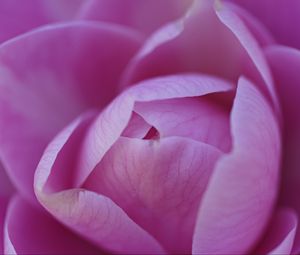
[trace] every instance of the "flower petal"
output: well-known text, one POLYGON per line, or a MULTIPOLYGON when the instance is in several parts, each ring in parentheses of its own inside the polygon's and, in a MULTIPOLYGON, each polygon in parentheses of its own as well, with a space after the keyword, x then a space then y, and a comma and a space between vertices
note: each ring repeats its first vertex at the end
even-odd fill
POLYGON ((82 112, 89 108, 100 108, 106 105, 115 95, 120 75, 130 58, 139 46, 139 40, 133 32, 117 26, 98 23, 81 23, 77 22, 44 27, 1 45, 0 54, 0 152, 3 163, 16 187, 28 197, 33 197, 32 187, 33 174, 41 155, 47 144, 59 130, 82 112))
POLYGON ((147 35, 151 33, 158 28, 168 22, 176 19, 183 15, 193 0, 166 0, 162 1, 144 0, 143 1, 137 0, 88 0, 85 6, 82 10, 80 17, 85 19, 92 20, 111 22, 131 27, 147 35))
MULTIPOLYGON (((298 197, 300 182, 300 173, 299 169, 300 161, 299 155, 300 137, 300 114, 299 110, 300 106, 299 98, 300 90, 300 78, 299 74, 300 64, 300 51, 295 49, 281 46, 274 46, 267 49, 266 54, 272 69, 282 107, 284 130, 283 135, 284 139, 282 176, 281 180, 280 203, 285 206, 295 209, 299 218, 300 214, 300 202, 298 197)), ((298 254, 300 251, 300 232, 298 228, 295 245, 293 252, 298 254)))
POLYGON ((226 3, 226 5, 242 19, 246 26, 253 35, 261 47, 265 47, 275 43, 275 40, 272 35, 269 31, 260 20, 245 9, 233 3, 226 3))
POLYGON ((14 190, 14 188, 9 179, 6 172, 3 167, 1 163, 0 164, 0 196, 4 197, 8 197, 13 194, 14 190))
POLYGON ((163 100, 135 104, 134 111, 141 115, 147 122, 156 128, 160 135, 160 137, 176 136, 185 137, 215 146, 223 151, 228 152, 231 147, 231 140, 229 122, 229 110, 204 97, 200 98, 186 98, 163 100))
POLYGON ((89 177, 83 187, 109 197, 117 204, 138 224, 151 234, 172 254, 176 253, 185 254, 191 253, 193 231, 198 207, 216 161, 222 153, 217 149, 209 145, 184 138, 176 137, 168 137, 157 140, 147 140, 124 138, 120 138, 105 155, 89 177))
MULTIPOLYGON (((227 6, 225 2, 218 10, 217 14, 220 20, 224 25, 228 27, 237 38, 246 51, 253 63, 254 63, 255 67, 263 80, 266 87, 262 86, 264 85, 259 86, 263 89, 266 88, 267 90, 266 95, 271 97, 271 101, 275 107, 276 113, 279 113, 279 106, 278 101, 273 82, 271 73, 267 64, 265 57, 256 40, 253 36, 240 18, 231 10, 230 6, 227 6)), ((265 92, 265 90, 262 91, 265 92)))
POLYGON ((293 254, 292 252, 293 244, 297 228, 298 222, 297 214, 293 210, 284 208, 279 208, 274 214, 264 238, 259 247, 254 254, 268 254, 272 255, 281 254, 293 254))
POLYGON ((278 102, 274 91, 272 78, 263 54, 260 49, 258 43, 248 30, 243 22, 225 3, 218 7, 213 8, 212 1, 195 1, 193 6, 182 18, 163 27, 151 36, 132 60, 127 68, 123 78, 122 86, 127 86, 131 85, 135 82, 151 77, 181 72, 198 72, 215 75, 236 82, 241 74, 251 79, 270 100, 274 105, 275 109, 278 111, 278 102))
POLYGON ((231 83, 220 79, 203 75, 189 74, 183 75, 175 75, 145 80, 121 94, 118 98, 103 111, 90 127, 83 143, 81 156, 78 165, 79 172, 75 183, 75 187, 79 187, 84 182, 86 178, 101 160, 103 156, 122 133, 129 122, 134 106, 134 102, 147 102, 157 100, 200 96, 216 92, 223 92, 232 90, 233 86, 231 83))
POLYGON ((37 168, 35 178, 35 192, 40 202, 54 215, 63 222, 100 246, 113 251, 120 251, 130 253, 160 253, 164 251, 151 235, 130 219, 124 211, 113 201, 107 197, 81 188, 86 179, 121 135, 129 121, 136 101, 143 102, 163 99, 199 96, 211 93, 231 90, 233 85, 225 81, 209 76, 188 74, 190 75, 177 75, 148 80, 130 88, 118 97, 95 118, 89 114, 84 114, 52 141, 46 150, 37 168), (74 157, 77 159, 74 163, 74 157))
POLYGON ((8 208, 5 224, 5 231, 4 248, 5 254, 86 254, 99 254, 102 252, 91 244, 74 234, 54 220, 54 218, 41 208, 36 208, 29 204, 19 196, 15 196, 11 201, 8 208))
POLYGON ((300 34, 297 32, 299 27, 300 19, 299 13, 300 7, 300 2, 297 0, 289 0, 288 2, 280 0, 264 0, 259 2, 251 0, 230 0, 246 9, 258 18, 271 32, 278 42, 284 45, 288 45, 300 49, 300 34))
POLYGON ((0 246, 0 254, 3 254, 4 252, 4 246, 3 248, 4 238, 3 234, 4 232, 4 224, 6 212, 8 202, 8 198, 1 196, 0 197, 0 241, 1 239, 0 246))
POLYGON ((70 144, 79 151, 80 147, 74 143, 73 139, 77 139, 81 132, 80 130, 86 128, 86 121, 89 121, 90 116, 86 115, 78 119, 62 132, 50 143, 43 156, 36 171, 35 180, 35 191, 38 198, 41 203, 46 209, 63 223, 100 247, 110 251, 132 254, 150 253, 159 254, 163 253, 163 250, 155 239, 130 219, 124 211, 109 198, 84 189, 71 189, 55 192, 47 187, 47 182, 53 168, 59 168, 60 172, 67 170, 71 171, 74 169, 66 169, 65 166, 72 166, 67 162, 73 160, 72 150, 70 151, 70 144), (58 159, 61 163, 56 163, 58 159))
POLYGON ((0 0, 0 43, 37 27, 43 25, 60 20, 70 20, 76 11, 76 9, 80 7, 80 0, 50 0, 52 1, 44 0, 28 0, 24 1, 12 0, 0 0))
POLYGON ((247 254, 259 239, 268 221, 277 193, 277 186, 281 148, 280 140, 279 127, 272 110, 264 98, 251 82, 242 77, 239 81, 231 117, 231 122, 233 142, 233 151, 219 160, 214 171, 200 207, 193 242, 193 254, 247 254))

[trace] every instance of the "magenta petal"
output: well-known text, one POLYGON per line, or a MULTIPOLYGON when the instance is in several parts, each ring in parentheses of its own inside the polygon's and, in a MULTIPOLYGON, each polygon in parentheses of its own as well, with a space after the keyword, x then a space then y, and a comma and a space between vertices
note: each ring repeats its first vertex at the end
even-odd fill
MULTIPOLYGON (((58 135, 48 146, 38 166, 35 177, 35 191, 39 200, 44 207, 59 220, 81 235, 90 240, 98 246, 110 251, 133 254, 131 253, 147 253, 162 254, 163 250, 155 239, 130 219, 124 211, 109 198, 84 189, 70 189, 54 193, 45 190, 48 179, 54 165, 59 155, 64 155, 63 159, 67 162, 73 160, 73 155, 68 155, 68 149, 65 153, 66 146, 75 137, 74 134, 77 130, 87 118, 80 118, 58 135)), ((59 171, 64 171, 65 163, 59 171)))
POLYGON ((193 0, 162 0, 164 1, 156 0, 142 0, 144 1, 136 0, 88 0, 85 5, 80 16, 80 18, 91 20, 104 21, 111 22, 131 27, 143 33, 148 34, 152 32, 161 26, 168 22, 176 19, 183 15, 193 0))
POLYGON ((141 115, 146 121, 157 129, 161 138, 171 136, 177 136, 184 137, 203 142, 215 146, 221 150, 227 152, 231 149, 231 140, 229 122, 229 110, 224 109, 223 105, 221 106, 209 101, 204 97, 199 98, 186 98, 163 100, 144 103, 135 103, 134 111, 141 115))
POLYGON ((6 254, 84 254, 101 254, 101 251, 65 228, 61 224, 54 220, 54 218, 41 208, 36 208, 29 204, 24 200, 18 196, 10 201, 7 213, 5 224, 5 229, 4 250, 6 254))
POLYGON ((3 248, 4 240, 4 224, 6 212, 8 202, 8 198, 7 198, 0 196, 0 254, 3 254, 4 252, 4 246, 3 248))
POLYGON ((139 46, 139 40, 133 32, 117 26, 99 23, 77 22, 44 27, 1 45, 0 50, 0 151, 3 163, 16 187, 22 191, 27 196, 33 196, 32 191, 33 173, 40 157, 48 142, 58 131, 82 112, 89 108, 100 108, 106 105, 115 95, 120 75, 129 60, 139 46))
MULTIPOLYGON (((282 178, 280 196, 280 203, 285 206, 290 207, 295 209, 299 218, 300 214, 300 201, 297 194, 299 193, 300 181, 300 173, 299 169, 300 163, 299 153, 300 139, 300 110, 300 103, 299 99, 300 91, 300 78, 299 74, 300 66, 300 51, 298 50, 286 47, 275 46, 268 48, 266 54, 273 72, 282 108, 284 123, 284 137, 282 178)), ((296 238, 296 246, 293 248, 295 253, 300 252, 300 231, 298 230, 296 238)))
POLYGON ((273 36, 260 20, 258 19, 245 9, 239 6, 232 3, 228 4, 225 4, 233 11, 242 19, 246 26, 253 35, 257 41, 260 45, 260 46, 265 47, 267 46, 275 43, 273 36))
POLYGON ((37 27, 59 20, 67 20, 72 19, 80 6, 82 0, 50 0, 52 1, 44 0, 28 0, 24 1, 14 0, 0 0, 0 43, 6 40, 26 32, 37 27))
POLYGON ((84 182, 86 178, 100 161, 103 156, 122 133, 129 122, 134 106, 134 102, 147 102, 157 100, 176 98, 193 97, 200 96, 216 92, 221 92, 230 91, 234 86, 230 83, 220 79, 204 75, 189 74, 183 75, 175 75, 146 80, 127 90, 113 101, 99 116, 90 127, 83 143, 81 156, 78 163, 79 170, 75 186, 78 187, 84 182))
POLYGON ((13 37, 22 33, 26 32, 31 29, 49 22, 49 18, 46 14, 43 8, 42 1, 36 0, 29 0, 25 2, 23 1, 21 2, 17 0, 0 0, 0 42, 2 42, 13 37))
POLYGON ((242 21, 230 8, 230 4, 228 7, 225 2, 218 10, 217 14, 220 20, 224 25, 228 27, 237 38, 246 51, 249 56, 254 64, 256 68, 263 80, 266 87, 265 88, 262 84, 261 87, 263 90, 267 89, 267 96, 270 96, 276 110, 279 111, 278 99, 277 98, 272 78, 271 73, 267 64, 265 57, 256 40, 242 21))
POLYGON ((140 115, 134 112, 133 112, 128 123, 128 124, 122 134, 122 136, 126 137, 139 138, 144 138, 150 130, 151 129, 151 125, 144 120, 140 115))
POLYGON ((300 1, 296 0, 291 0, 287 1, 281 0, 265 0, 261 1, 245 0, 230 0, 246 9, 255 15, 271 32, 278 42, 282 44, 291 46, 300 49, 300 33, 298 32, 299 28, 300 18, 299 12, 300 8, 300 1))
POLYGON ((187 14, 180 19, 170 23, 156 31, 145 43, 141 49, 132 61, 125 74, 123 83, 128 86, 133 83, 150 77, 163 75, 182 72, 198 72, 215 75, 235 81, 241 73, 244 64, 243 63, 246 57, 246 53, 234 36, 218 19, 209 1, 195 1, 193 6, 187 14), (213 29, 214 33, 210 33, 213 29))
POLYGON ((157 140, 147 140, 124 138, 119 139, 106 154, 86 181, 84 187, 111 198, 116 203, 138 224, 151 234, 172 254, 187 254, 191 253, 193 231, 198 207, 216 161, 222 153, 212 146, 189 139, 177 137, 168 137, 157 140))
POLYGON ((185 16, 174 22, 170 23, 154 33, 146 42, 131 62, 126 71, 123 78, 123 86, 128 86, 135 82, 151 77, 182 72, 199 72, 214 75, 228 79, 236 82, 241 74, 255 81, 255 83, 274 104, 275 107, 278 111, 278 106, 273 86, 272 78, 264 57, 257 42, 242 21, 225 3, 215 10, 211 3, 214 1, 195 1, 195 4, 185 16))
POLYGON ((223 80, 203 75, 177 75, 148 80, 142 82, 126 91, 117 98, 97 116, 95 120, 89 119, 89 115, 83 115, 61 132, 48 146, 37 168, 35 176, 35 191, 38 198, 45 208, 61 221, 98 245, 109 250, 130 253, 160 253, 165 252, 153 237, 132 220, 117 204, 108 197, 83 189, 72 189, 72 187, 80 187, 111 147, 118 139, 123 132, 130 119, 136 101, 142 102, 174 98, 195 97, 211 93, 231 90, 233 85, 223 80), (69 178, 68 171, 73 172, 73 184, 70 186, 58 178, 69 178), (73 162, 74 157, 78 158, 78 162, 73 162))
POLYGON ((13 194, 14 190, 14 188, 9 179, 6 172, 0 162, 0 196, 4 197, 8 197, 13 194))
POLYGON ((277 121, 269 105, 254 85, 242 77, 239 82, 232 112, 231 119, 233 146, 232 152, 219 160, 211 178, 200 207, 193 242, 193 254, 247 254, 259 239, 268 222, 276 196, 280 157, 280 135, 277 121))
POLYGON ((280 208, 275 212, 273 217, 270 223, 269 222, 269 227, 266 233, 265 232, 265 237, 258 248, 253 254, 268 254, 272 255, 281 254, 293 254, 292 251, 293 245, 298 223, 298 219, 297 214, 293 211, 289 209, 284 208, 280 208))

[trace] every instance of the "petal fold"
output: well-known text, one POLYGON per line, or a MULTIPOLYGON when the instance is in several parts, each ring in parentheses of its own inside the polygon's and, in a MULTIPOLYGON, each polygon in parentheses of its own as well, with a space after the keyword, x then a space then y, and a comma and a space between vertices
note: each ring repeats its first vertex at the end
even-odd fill
POLYGON ((296 213, 292 210, 287 208, 278 208, 275 212, 267 230, 265 237, 262 241, 259 247, 255 252, 255 254, 268 254, 272 255, 281 254, 294 254, 292 251, 294 241, 298 225, 298 217, 296 213))
POLYGON ((90 108, 102 109, 115 95, 120 76, 125 66, 140 44, 139 38, 134 32, 117 26, 98 23, 78 22, 58 24, 44 27, 0 45, 0 152, 3 163, 15 186, 28 198, 35 199, 33 193, 33 174, 42 153, 48 143, 58 131, 81 113, 90 108))
POLYGON ((231 115, 231 128, 233 143, 233 151, 219 160, 212 175, 200 207, 193 240, 193 254, 242 254, 250 252, 261 236, 271 215, 277 192, 281 147, 278 123, 269 104, 251 82, 242 77, 239 81, 236 96, 231 115))
POLYGON ((9 204, 5 224, 4 254, 88 254, 101 254, 101 251, 91 244, 74 234, 57 222, 54 218, 41 208, 36 208, 28 203, 19 196, 15 196, 9 204))
POLYGON ((88 0, 85 4, 81 11, 79 18, 83 19, 101 21, 110 22, 134 28, 135 29, 143 34, 148 35, 166 23, 176 19, 182 16, 191 4, 193 0, 166 0, 162 1, 144 0, 143 1, 137 0, 88 0))
POLYGON ((288 2, 280 0, 264 0, 259 2, 250 0, 230 0, 234 2, 250 12, 254 15, 269 29, 271 33, 280 44, 286 45, 300 49, 300 35, 297 31, 298 31, 298 25, 300 22, 299 9, 300 11, 300 2, 297 0, 289 0, 288 2))
MULTIPOLYGON (((281 46, 274 46, 266 49, 266 54, 272 70, 281 105, 284 125, 283 136, 283 160, 281 184, 280 197, 280 204, 295 209, 299 218, 300 214, 300 202, 296 194, 299 192, 300 180, 300 173, 299 169, 300 161, 299 157, 300 135, 300 114, 299 110, 300 106, 299 96, 300 92, 300 78, 299 74, 300 64, 300 51, 292 48, 281 46)), ((300 251, 300 232, 298 228, 295 245, 293 252, 298 254, 300 251)))

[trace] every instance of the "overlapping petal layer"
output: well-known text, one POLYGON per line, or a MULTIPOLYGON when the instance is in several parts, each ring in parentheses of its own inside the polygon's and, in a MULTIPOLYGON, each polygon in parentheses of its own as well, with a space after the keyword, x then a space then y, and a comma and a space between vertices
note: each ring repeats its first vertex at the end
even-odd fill
MULTIPOLYGON (((300 78, 299 74, 300 64, 300 51, 292 48, 280 46, 274 46, 267 49, 266 52, 275 80, 278 93, 282 108, 284 124, 283 139, 284 139, 283 148, 283 163, 282 170, 281 187, 279 199, 281 204, 295 209, 297 213, 298 217, 300 217, 300 201, 298 197, 300 182, 300 171, 299 167, 300 163, 299 153, 300 139, 300 114, 299 110, 300 106, 299 96, 300 92, 300 78)), ((298 228, 298 231, 293 252, 296 253, 300 251, 300 232, 298 228)))
POLYGON ((77 236, 71 232, 54 219, 54 218, 41 208, 36 208, 24 200, 19 196, 15 196, 10 202, 7 212, 4 233, 5 233, 4 246, 4 250, 5 254, 105 254, 91 244, 77 236))
POLYGON ((191 248, 191 239, 196 210, 214 163, 220 154, 219 150, 209 145, 183 138, 164 140, 158 145, 148 140, 138 140, 130 138, 119 138, 130 120, 136 102, 146 102, 199 96, 211 93, 228 91, 234 88, 232 84, 213 77, 193 74, 187 75, 177 75, 147 80, 142 82, 126 91, 117 98, 95 118, 89 114, 83 116, 66 129, 57 137, 51 143, 44 154, 36 172, 35 181, 35 190, 40 202, 57 218, 82 235, 108 250, 133 253, 157 253, 165 251, 152 236, 155 236, 169 250, 173 251, 176 239, 176 248, 186 252, 191 248), (138 211, 148 209, 148 214, 134 212, 134 207, 129 203, 139 203, 138 199, 130 191, 127 197, 129 204, 121 204, 122 199, 112 191, 112 187, 104 185, 106 181, 117 181, 112 178, 113 174, 120 174, 121 182, 114 185, 119 185, 120 190, 115 192, 126 193, 121 189, 127 187, 136 190, 138 183, 139 170, 143 174, 156 170, 156 174, 150 175, 148 181, 148 188, 140 190, 141 196, 148 199, 148 206, 144 207, 140 204, 138 211), (152 225, 155 219, 169 210, 170 216, 166 219, 165 229, 155 230, 152 225), (130 159, 139 161, 140 167, 132 162, 131 174, 126 174, 126 167, 121 168, 122 164, 110 170, 112 162, 117 162, 117 157, 120 162, 126 162, 130 165, 130 159), (166 188, 157 193, 157 197, 151 195, 151 189, 160 183, 164 183, 164 178, 170 174, 169 183, 166 188), (166 238, 166 232, 176 226, 181 227, 180 219, 184 214, 187 220, 182 226, 182 230, 175 229, 172 244, 166 238), (174 156, 171 150, 176 146, 181 149, 176 152, 189 151, 184 158, 179 155, 169 169, 165 169, 174 156), (180 198, 193 186, 196 190, 192 201, 180 198), (169 209, 175 206, 181 201, 184 205, 181 210, 173 212, 169 209), (164 196, 171 196, 170 201, 159 211, 164 202, 164 196), (66 183, 60 181, 63 175, 68 175, 70 181, 66 183), (180 170, 185 163, 180 160, 190 162, 184 172, 180 170), (149 160, 148 169, 141 169, 143 163, 146 163, 145 159, 149 160), (183 186, 176 193, 172 192, 178 183, 183 186), (131 176, 137 181, 135 185, 129 186, 131 176), (179 233, 183 233, 187 236, 180 241, 179 233), (162 153, 166 153, 165 157, 154 158, 162 153), (151 169, 151 155, 154 164, 151 169), (197 174, 199 178, 191 178, 197 174), (145 221, 148 216, 153 218, 145 221), (123 152, 128 152, 128 154, 118 154, 123 152), (175 175, 180 175, 176 180, 175 175), (101 174, 107 175, 102 178, 101 174))
POLYGON ((254 86, 251 82, 242 77, 239 81, 237 92, 231 115, 231 125, 233 144, 233 151, 219 160, 215 170, 211 177, 208 187, 201 204, 194 234, 193 249, 193 254, 242 254, 250 252, 263 233, 272 211, 276 197, 278 181, 281 149, 279 126, 272 110, 266 100, 254 86))
POLYGON ((192 0, 166 0, 162 1, 144 0, 143 1, 137 0, 88 0, 83 7, 79 16, 81 18, 91 20, 111 22, 131 27, 143 34, 148 35, 166 23, 181 17, 193 2, 192 0))
POLYGON ((131 57, 140 45, 138 36, 132 31, 113 25, 76 22, 44 27, 0 46, 0 150, 3 163, 16 187, 28 197, 32 196, 33 174, 42 153, 51 138, 63 127, 85 110, 91 108, 100 108, 106 105, 116 94, 116 88, 118 84, 120 75, 131 57))

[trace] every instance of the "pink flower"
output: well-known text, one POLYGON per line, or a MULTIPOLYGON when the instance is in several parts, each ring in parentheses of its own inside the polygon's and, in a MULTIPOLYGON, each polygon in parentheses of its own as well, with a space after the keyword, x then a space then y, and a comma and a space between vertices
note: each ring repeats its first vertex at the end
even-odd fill
POLYGON ((300 143, 300 118, 298 101, 300 77, 300 35, 297 31, 300 4, 298 0, 285 1, 275 0, 248 1, 172 0, 157 1, 149 0, 28 0, 20 2, 16 0, 1 0, 0 5, 0 178, 0 225, 2 229, 0 251, 6 254, 199 254, 296 254, 300 252, 300 235, 297 231, 300 204, 296 194, 300 188, 299 159, 296 146, 300 143))

